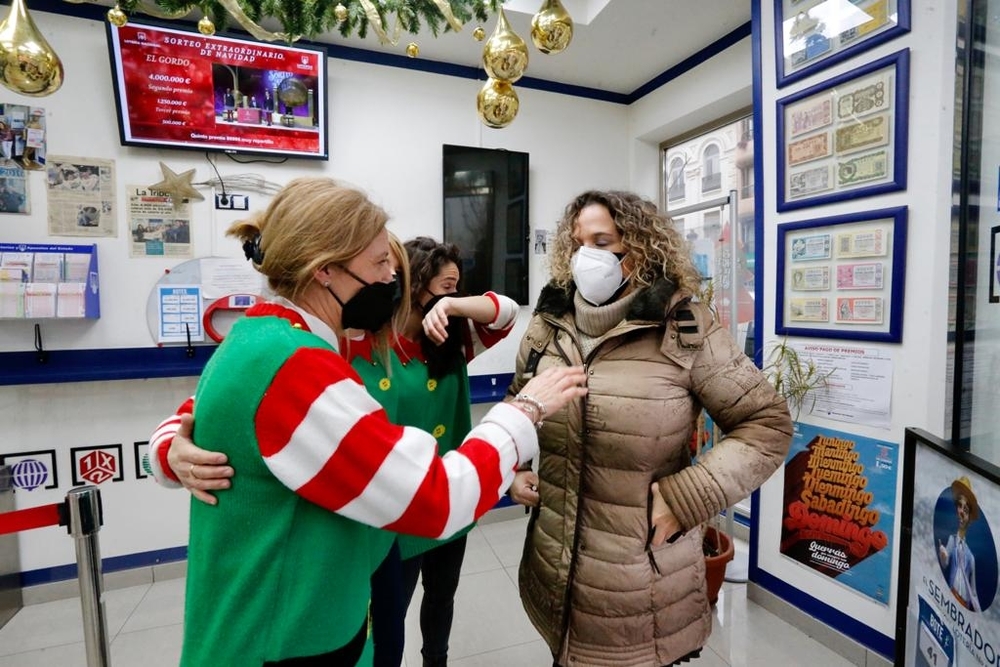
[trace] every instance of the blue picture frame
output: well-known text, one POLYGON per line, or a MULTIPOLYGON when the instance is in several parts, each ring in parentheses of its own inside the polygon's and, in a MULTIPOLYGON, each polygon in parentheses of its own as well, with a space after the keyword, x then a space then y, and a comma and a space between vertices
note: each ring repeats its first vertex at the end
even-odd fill
POLYGON ((907 176, 908 107, 909 95, 909 49, 905 49, 776 101, 777 167, 777 211, 782 212, 906 189, 907 176))
POLYGON ((780 335, 895 343, 902 341, 907 225, 907 207, 903 206, 781 224, 777 228, 777 279, 775 333, 780 335), (855 301, 869 313, 879 313, 878 321, 860 314, 855 318, 855 301), (800 304, 796 311, 795 295, 816 295, 802 298, 815 304, 800 304), (846 317, 838 308, 850 306, 846 317), (855 243, 861 238, 867 245, 855 243))
POLYGON ((851 12, 864 12, 867 8, 874 18, 863 24, 846 26, 851 23, 850 15, 809 17, 810 10, 836 7, 834 3, 823 1, 804 8, 799 0, 778 0, 775 4, 774 23, 776 74, 776 86, 780 88, 796 82, 910 31, 910 0, 854 0, 847 6, 851 12), (786 22, 791 33, 800 16, 806 16, 811 27, 803 31, 801 49, 786 48, 793 37, 786 36, 786 22), (891 9, 894 3, 896 9, 894 23, 891 9), (824 30, 824 19, 832 24, 824 30), (831 25, 838 20, 844 27, 831 25))

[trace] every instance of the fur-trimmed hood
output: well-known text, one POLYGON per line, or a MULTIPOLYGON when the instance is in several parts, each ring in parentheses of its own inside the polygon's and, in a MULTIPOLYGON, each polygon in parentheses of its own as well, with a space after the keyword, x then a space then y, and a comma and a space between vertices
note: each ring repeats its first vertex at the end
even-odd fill
MULTIPOLYGON (((633 301, 624 319, 631 321, 660 322, 665 320, 670 310, 681 300, 691 296, 678 290, 674 282, 667 278, 658 278, 651 286, 642 289, 633 301)), ((574 284, 565 289, 551 281, 541 290, 534 314, 545 314, 560 318, 573 311, 573 301, 576 289, 574 284)))

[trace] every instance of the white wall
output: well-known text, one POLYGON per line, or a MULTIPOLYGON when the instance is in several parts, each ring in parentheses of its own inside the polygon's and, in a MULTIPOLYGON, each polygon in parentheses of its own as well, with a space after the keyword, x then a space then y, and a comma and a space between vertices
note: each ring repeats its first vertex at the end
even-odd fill
POLYGON ((660 178, 659 143, 748 107, 752 105, 751 38, 746 38, 693 69, 685 73, 642 98, 629 107, 629 153, 630 187, 655 201, 659 201, 660 178))
MULTIPOLYGON (((487 130, 476 117, 475 98, 482 82, 349 61, 331 60, 329 88, 330 162, 290 161, 283 165, 239 165, 220 155, 217 163, 223 177, 254 172, 278 184, 300 175, 327 174, 365 188, 394 217, 389 227, 404 239, 420 234, 442 236, 442 144, 506 148, 530 153, 530 224, 551 229, 571 196, 587 188, 628 187, 628 110, 621 105, 520 88, 520 116, 505 130, 487 130)), ((151 288, 173 261, 161 259, 129 259, 122 195, 127 184, 147 185, 161 180, 160 160, 177 172, 195 168, 195 183, 215 176, 201 152, 124 148, 119 145, 104 24, 34 11, 33 17, 66 66, 65 84, 55 94, 41 99, 26 98, 0 88, 0 102, 38 105, 47 108, 48 154, 114 158, 117 169, 119 236, 99 241, 103 317, 93 322, 44 322, 42 328, 47 349, 80 349, 153 346, 146 322, 146 302, 151 288)), ((16 493, 19 509, 60 501, 70 487, 70 447, 123 443, 125 480, 102 484, 106 522, 102 535, 102 556, 110 557, 186 544, 187 494, 165 492, 147 480, 135 480, 131 443, 147 439, 153 427, 194 390, 194 378, 0 387, 0 423, 6 424, 0 450, 9 453, 55 448, 58 452, 59 489, 16 493)), ((31 216, 4 215, 0 225, 1 242, 78 243, 83 239, 47 236, 44 173, 31 173, 31 216)), ((242 256, 237 243, 223 238, 223 229, 240 214, 214 211, 211 192, 205 189, 206 201, 193 206, 195 255, 242 256)), ((63 530, 51 528, 21 534, 22 571, 73 563, 73 545, 63 530)), ((523 309, 520 328, 471 367, 474 374, 509 372, 529 309, 523 309)), ((0 322, 0 352, 32 350, 32 322, 0 322)), ((546 277, 545 266, 532 254, 529 280, 533 300, 546 277)), ((262 194, 250 192, 252 210, 267 204, 262 194)))

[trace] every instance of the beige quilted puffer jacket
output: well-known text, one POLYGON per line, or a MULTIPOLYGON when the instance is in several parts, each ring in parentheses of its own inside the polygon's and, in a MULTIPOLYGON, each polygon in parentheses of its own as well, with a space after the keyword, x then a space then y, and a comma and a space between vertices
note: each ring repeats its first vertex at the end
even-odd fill
POLYGON ((706 590, 701 525, 724 508, 738 502, 765 481, 785 459, 793 430, 787 405, 704 306, 676 293, 671 282, 663 279, 637 296, 624 320, 610 329, 586 359, 582 358, 574 324, 572 293, 549 284, 543 291, 518 353, 516 377, 509 391, 515 394, 533 374, 553 365, 586 365, 589 395, 546 419, 540 433, 540 505, 532 511, 519 573, 521 597, 528 616, 549 645, 555 660, 562 666, 666 666, 704 646, 712 626, 706 590), (651 484, 655 480, 686 532, 672 543, 650 548, 651 484), (694 421, 703 406, 727 436, 692 466, 689 447, 694 421))

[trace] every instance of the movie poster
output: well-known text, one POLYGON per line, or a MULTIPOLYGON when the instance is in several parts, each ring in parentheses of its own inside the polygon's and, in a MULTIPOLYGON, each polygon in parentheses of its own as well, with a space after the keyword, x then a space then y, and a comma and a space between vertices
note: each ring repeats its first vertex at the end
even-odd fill
POLYGON ((893 531, 899 458, 896 444, 796 422, 792 446, 786 463, 780 553, 823 574, 883 604, 888 605, 893 553, 893 531))
POLYGON ((906 642, 906 665, 914 667, 970 667, 1000 664, 1000 604, 996 603, 998 565, 995 527, 1000 507, 1000 492, 997 485, 922 443, 915 448, 913 496, 914 500, 906 642))

